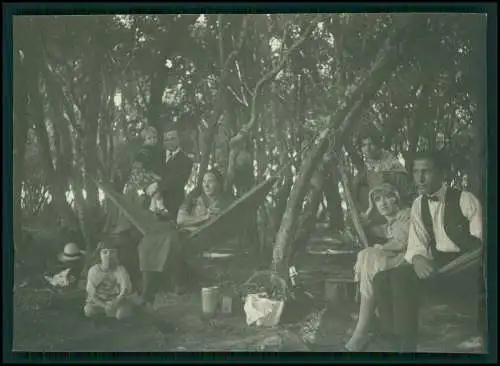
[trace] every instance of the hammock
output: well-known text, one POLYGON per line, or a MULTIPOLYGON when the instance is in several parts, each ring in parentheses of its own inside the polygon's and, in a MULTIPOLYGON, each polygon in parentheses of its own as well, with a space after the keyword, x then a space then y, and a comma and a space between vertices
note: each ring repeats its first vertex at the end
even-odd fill
POLYGON ((439 269, 436 273, 436 275, 454 275, 464 271, 464 270, 480 263, 482 256, 482 248, 479 248, 472 251, 465 253, 446 265, 439 269))
POLYGON ((366 249, 369 247, 369 244, 363 227, 361 223, 357 209, 351 194, 350 192, 348 176, 342 163, 340 161, 338 165, 342 180, 342 183, 346 198, 348 210, 354 225, 355 229, 360 240, 366 249))
MULTIPOLYGON (((195 242, 200 245, 199 250, 203 246, 208 245, 215 240, 221 240, 225 239, 229 236, 237 233, 247 216, 255 211, 261 205, 269 191, 277 180, 277 177, 271 177, 253 188, 244 195, 234 202, 219 215, 215 218, 207 222, 195 231, 187 236, 187 240, 191 245, 195 242)), ((155 215, 116 191, 108 184, 91 177, 95 184, 99 186, 111 200, 141 233, 145 236, 157 236, 163 233, 167 236, 171 234, 171 226, 158 222, 155 215)))
POLYGON ((188 236, 188 240, 191 242, 207 241, 222 240, 231 235, 237 234, 241 229, 241 225, 245 223, 245 218, 254 213, 257 208, 262 204, 266 196, 278 179, 275 177, 271 177, 250 190, 241 197, 235 201, 220 214, 212 220, 208 221, 195 231, 188 236))
POLYGON ((97 186, 103 190, 108 198, 110 199, 140 232, 144 235, 152 231, 156 231, 153 226, 156 226, 157 220, 156 216, 152 213, 146 210, 137 203, 132 201, 121 193, 116 192, 112 186, 104 182, 101 182, 91 176, 91 178, 97 186))

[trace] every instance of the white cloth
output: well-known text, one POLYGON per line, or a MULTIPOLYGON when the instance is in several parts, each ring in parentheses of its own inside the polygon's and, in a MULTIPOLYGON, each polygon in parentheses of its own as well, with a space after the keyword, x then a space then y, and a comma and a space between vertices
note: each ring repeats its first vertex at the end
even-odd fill
POLYGON ((69 286, 71 282, 73 282, 69 275, 70 269, 71 268, 68 268, 64 270, 57 274, 52 277, 48 276, 45 275, 44 277, 52 286, 60 288, 64 288, 69 286))
MULTIPOLYGON (((430 236, 423 223, 421 215, 421 208, 422 196, 418 196, 414 201, 412 206, 410 227, 407 251, 405 255, 405 260, 411 264, 415 255, 421 255, 429 259, 433 259, 429 246, 430 236)), ((447 187, 444 184, 435 195, 439 200, 435 201, 429 200, 429 207, 433 225, 434 236, 436 241, 436 249, 443 252, 460 252, 459 248, 446 234, 444 227, 445 195, 447 187)), ((469 228, 470 234, 482 240, 482 211, 480 202, 472 193, 463 191, 460 196, 459 204, 463 214, 469 220, 469 228)))
POLYGON ((278 323, 284 306, 284 301, 277 301, 262 297, 261 294, 249 294, 246 298, 244 308, 246 315, 246 321, 248 326, 254 323, 258 326, 273 326, 278 323))
POLYGON ((176 150, 172 152, 168 150, 166 150, 166 163, 167 163, 180 152, 180 148, 177 148, 176 150))
POLYGON ((151 212, 159 212, 166 211, 166 209, 164 205, 163 200, 161 197, 152 197, 150 204, 149 209, 151 212))
POLYGON ((158 182, 154 182, 148 186, 146 190, 146 194, 149 196, 152 196, 158 189, 158 182))

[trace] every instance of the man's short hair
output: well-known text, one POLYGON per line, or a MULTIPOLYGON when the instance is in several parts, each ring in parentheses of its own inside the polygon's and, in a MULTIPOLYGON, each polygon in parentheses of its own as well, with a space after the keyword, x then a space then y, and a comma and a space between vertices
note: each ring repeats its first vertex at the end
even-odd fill
POLYGON ((358 144, 362 145, 360 144, 364 141, 362 140, 370 139, 376 147, 382 148, 382 137, 379 131, 373 127, 366 127, 360 131, 357 138, 358 144))
POLYGON ((447 166, 445 166, 445 163, 441 152, 436 150, 423 150, 425 151, 420 151, 415 154, 413 161, 420 160, 424 160, 431 161, 437 170, 444 172, 447 168, 447 166))
POLYGON ((180 132, 177 126, 170 126, 165 128, 163 134, 164 132, 164 135, 170 132, 175 132, 179 135, 180 132))

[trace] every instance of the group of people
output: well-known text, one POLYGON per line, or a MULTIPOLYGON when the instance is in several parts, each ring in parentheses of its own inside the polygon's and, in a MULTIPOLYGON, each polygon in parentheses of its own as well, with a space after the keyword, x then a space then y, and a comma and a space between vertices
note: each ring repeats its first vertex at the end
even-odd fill
MULTIPOLYGON (((204 174, 201 190, 195 190, 185 198, 185 186, 191 174, 193 160, 180 148, 179 133, 174 129, 166 130, 162 144, 158 144, 158 133, 153 127, 147 127, 142 133, 143 144, 133 157, 132 168, 122 193, 130 200, 140 204, 144 208, 155 214, 155 218, 171 228, 169 237, 141 238, 142 236, 125 215, 119 211, 106 238, 98 244, 96 263, 90 267, 86 280, 86 300, 83 311, 88 318, 100 315, 122 319, 131 316, 135 307, 151 304, 161 285, 173 280, 176 291, 181 291, 190 270, 182 255, 182 242, 185 235, 216 216, 232 202, 232 196, 223 193, 223 178, 220 172, 213 168, 204 174)), ((81 272, 84 252, 80 250, 75 243, 68 243, 65 247, 60 259, 74 274, 81 272)))
MULTIPOLYGON (((479 201, 472 193, 451 188, 444 183, 446 167, 437 153, 423 152, 415 154, 412 167, 413 184, 403 165, 390 153, 378 147, 372 136, 361 136, 361 143, 366 169, 361 180, 356 181, 357 191, 365 184, 368 199, 367 208, 361 215, 361 220, 374 245, 359 252, 354 268, 355 280, 359 285, 360 309, 357 324, 344 350, 351 352, 362 351, 369 345, 377 318, 379 334, 386 336, 398 352, 415 352, 417 347, 419 301, 425 288, 432 282, 436 271, 465 252, 480 247, 482 240, 482 209, 479 201), (417 190, 410 208, 412 186, 417 190)), ((183 190, 191 173, 193 162, 180 148, 178 131, 172 130, 165 131, 163 144, 158 144, 156 129, 149 127, 143 133, 144 147, 136 154, 131 174, 123 193, 157 215, 157 219, 171 226, 171 236, 146 243, 122 214, 107 239, 98 245, 99 262, 90 268, 87 278, 87 299, 84 309, 86 317, 102 314, 120 319, 130 316, 134 305, 133 296, 139 295, 135 305, 151 303, 160 283, 166 281, 168 274, 178 286, 186 276, 186 265, 180 256, 183 233, 195 229, 216 216, 232 202, 233 198, 223 193, 223 176, 216 170, 209 170, 203 177, 202 190, 193 192, 186 198, 183 190), (134 279, 134 262, 119 261, 118 248, 137 260, 142 282, 134 279), (166 263, 169 255, 172 259, 171 265, 166 263), (133 243, 128 248, 126 242, 133 243)), ((71 245, 66 256, 68 262, 76 258, 67 256, 82 254, 71 245)))
MULTIPOLYGON (((378 335, 386 338, 396 352, 416 352, 418 343, 419 303, 424 293, 431 288, 441 290, 445 287, 468 291, 464 284, 455 279, 443 279, 436 275, 437 270, 467 252, 480 248, 482 240, 482 209, 479 201, 472 193, 449 187, 445 182, 446 165, 437 152, 420 152, 415 155, 412 168, 413 184, 418 193, 409 208, 400 192, 406 188, 405 195, 412 191, 404 186, 408 182, 404 177, 405 169, 394 156, 375 145, 371 136, 365 136, 361 144, 366 161, 370 162, 363 177, 365 183, 369 188, 367 208, 361 215, 361 220, 374 245, 359 252, 354 268, 355 280, 358 284, 360 296, 360 310, 356 326, 344 350, 357 353, 367 348, 374 334, 372 330, 378 330, 378 335), (367 177, 373 181, 366 184, 367 177)), ((479 276, 474 282, 480 282, 479 276)))

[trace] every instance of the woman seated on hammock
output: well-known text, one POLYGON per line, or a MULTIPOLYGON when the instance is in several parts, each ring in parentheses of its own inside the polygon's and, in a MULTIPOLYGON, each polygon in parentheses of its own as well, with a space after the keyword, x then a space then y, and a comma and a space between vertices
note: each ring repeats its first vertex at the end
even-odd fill
POLYGON ((206 172, 203 178, 202 191, 201 193, 195 191, 187 197, 185 201, 182 205, 179 210, 177 221, 180 228, 187 231, 194 231, 206 222, 215 217, 219 214, 232 203, 233 199, 231 195, 223 193, 223 178, 220 172, 215 169, 206 172))
POLYGON ((375 274, 381 271, 401 265, 404 261, 404 254, 406 249, 409 231, 410 217, 410 208, 402 207, 399 194, 393 186, 387 183, 382 183, 372 189, 369 193, 369 207, 366 213, 361 214, 361 219, 366 223, 370 222, 375 206, 377 211, 385 220, 384 230, 388 241, 384 244, 377 244, 358 253, 357 261, 354 267, 355 279, 359 284, 361 298, 359 315, 356 327, 350 339, 345 346, 346 351, 352 352, 363 351, 369 344, 369 331, 374 316, 375 308, 372 285, 375 274))

